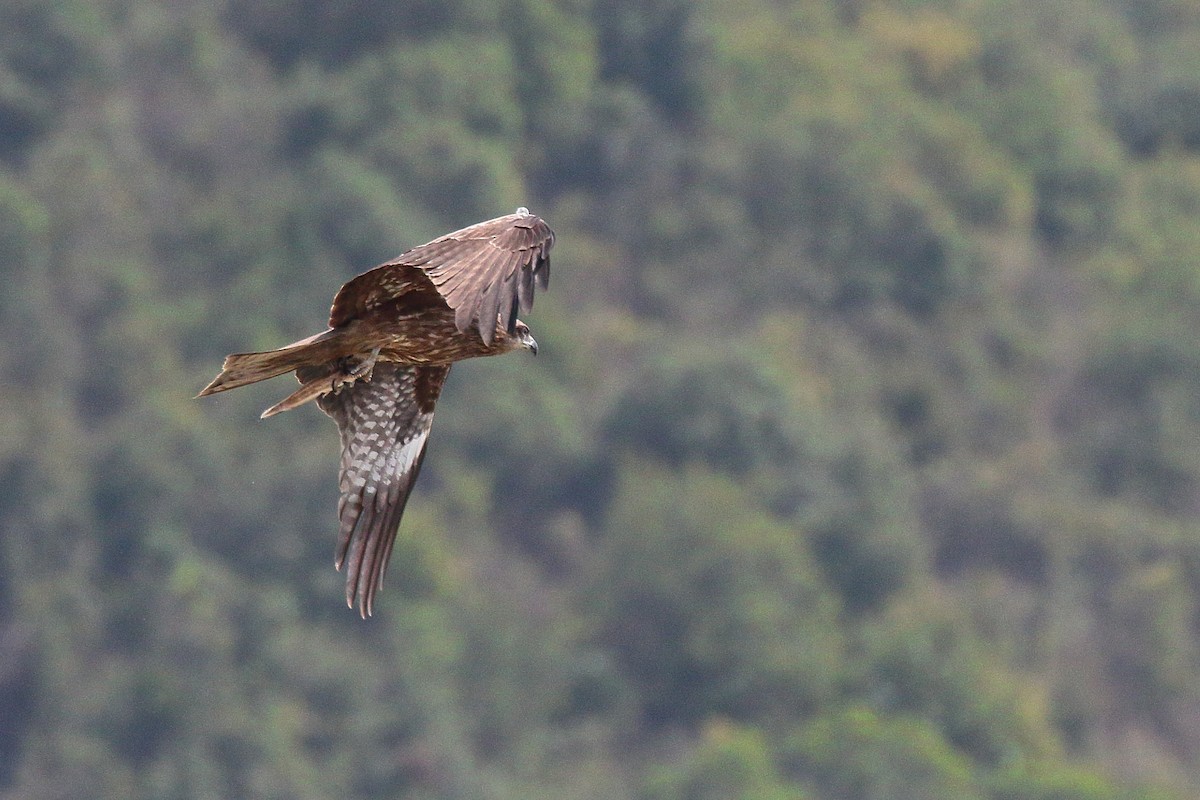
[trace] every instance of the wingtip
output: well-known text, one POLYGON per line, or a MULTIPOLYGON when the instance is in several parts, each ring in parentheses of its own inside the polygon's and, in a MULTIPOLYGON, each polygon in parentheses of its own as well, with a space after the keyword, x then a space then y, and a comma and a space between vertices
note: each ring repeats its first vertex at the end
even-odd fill
MULTIPOLYGON (((358 607, 357 612, 361 619, 364 620, 372 616, 372 610, 366 607, 361 602, 358 607)), ((353 598, 347 598, 347 608, 353 611, 355 610, 355 604, 353 598)))
POLYGON ((266 419, 284 411, 293 408, 296 404, 288 402, 293 399, 290 397, 264 410, 260 415, 260 419, 266 419))
POLYGON ((351 610, 355 610, 355 605, 357 600, 357 610, 361 619, 365 620, 373 615, 372 601, 369 596, 363 596, 361 592, 355 591, 347 591, 347 605, 351 610))
POLYGON ((264 410, 260 415, 260 419, 266 419, 291 408, 295 405, 288 403, 291 399, 290 397, 264 410))
MULTIPOLYGON (((371 611, 368 601, 362 594, 360 584, 361 578, 354 578, 348 573, 345 596, 347 607, 353 611, 357 602, 359 616, 364 620, 371 615, 371 611)), ((342 566, 335 561, 335 566, 339 572, 342 566)))

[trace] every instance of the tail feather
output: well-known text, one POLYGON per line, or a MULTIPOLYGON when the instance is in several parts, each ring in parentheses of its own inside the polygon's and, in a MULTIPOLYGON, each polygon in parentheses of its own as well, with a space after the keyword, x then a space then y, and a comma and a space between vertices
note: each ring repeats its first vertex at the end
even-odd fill
MULTIPOLYGON (((317 377, 306 380, 298 389, 286 398, 262 412, 261 418, 266 418, 282 412, 296 408, 323 395, 336 390, 334 372, 322 370, 317 377)), ((298 377, 303 381, 306 377, 302 373, 298 373, 298 377)))
POLYGON ((233 354, 226 357, 221 371, 196 397, 202 397, 268 379, 297 369, 304 366, 328 361, 341 356, 331 330, 273 351, 233 354))

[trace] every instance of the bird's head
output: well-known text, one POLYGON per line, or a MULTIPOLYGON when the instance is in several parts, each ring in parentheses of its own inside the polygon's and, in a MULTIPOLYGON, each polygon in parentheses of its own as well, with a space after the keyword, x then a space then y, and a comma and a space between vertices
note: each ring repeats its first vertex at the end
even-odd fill
POLYGON ((530 351, 533 355, 537 355, 538 349, 538 345, 531 333, 529 326, 520 320, 516 320, 514 330, 514 340, 517 345, 530 351))

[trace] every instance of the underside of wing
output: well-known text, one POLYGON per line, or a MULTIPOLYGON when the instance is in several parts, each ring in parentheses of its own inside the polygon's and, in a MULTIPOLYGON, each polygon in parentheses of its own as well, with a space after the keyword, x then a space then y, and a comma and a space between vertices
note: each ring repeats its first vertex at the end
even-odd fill
POLYGON ((370 377, 319 398, 318 405, 337 423, 341 437, 342 451, 339 480, 339 513, 340 527, 334 566, 346 570, 346 604, 357 607, 364 618, 372 613, 407 501, 420 469, 433 419, 434 406, 450 367, 446 366, 407 366, 379 362, 370 377))
POLYGON ((514 332, 518 311, 526 313, 532 308, 535 288, 548 289, 550 265, 549 254, 555 235, 541 218, 520 209, 517 213, 486 221, 446 235, 406 252, 395 259, 348 282, 337 295, 331 314, 330 325, 336 327, 395 296, 396 291, 419 291, 421 280, 427 281, 455 314, 456 328, 465 333, 474 325, 485 343, 490 344, 498 327, 514 332))

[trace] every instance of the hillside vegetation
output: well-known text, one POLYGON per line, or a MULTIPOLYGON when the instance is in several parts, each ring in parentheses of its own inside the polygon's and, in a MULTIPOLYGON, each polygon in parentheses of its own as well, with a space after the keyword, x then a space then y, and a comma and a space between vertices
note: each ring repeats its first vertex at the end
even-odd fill
POLYGON ((0 667, 0 796, 4 799, 376 798, 514 800, 1184 800, 1200 793, 1200 6, 1190 0, 430 0, 329 3, 312 0, 14 0, 0 5, 0 667), (292 389, 282 380, 194 402, 226 352, 271 348, 320 330, 339 284, 407 247, 525 204, 558 232, 551 288, 528 318, 542 353, 465 363, 452 372, 375 619, 364 623, 344 607, 332 557, 336 527, 337 432, 313 407, 261 422, 257 413, 292 389))

